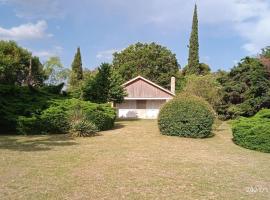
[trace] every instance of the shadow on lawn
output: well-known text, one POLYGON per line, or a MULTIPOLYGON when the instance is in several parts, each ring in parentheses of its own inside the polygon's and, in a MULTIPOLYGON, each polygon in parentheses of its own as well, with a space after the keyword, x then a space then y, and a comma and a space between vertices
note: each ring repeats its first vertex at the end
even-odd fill
POLYGON ((17 151, 24 151, 28 152, 33 151, 47 151, 52 149, 55 147, 60 147, 76 145, 78 144, 74 141, 74 139, 66 135, 55 135, 35 136, 18 136, 10 135, 8 136, 0 136, 0 149, 5 149, 17 151))

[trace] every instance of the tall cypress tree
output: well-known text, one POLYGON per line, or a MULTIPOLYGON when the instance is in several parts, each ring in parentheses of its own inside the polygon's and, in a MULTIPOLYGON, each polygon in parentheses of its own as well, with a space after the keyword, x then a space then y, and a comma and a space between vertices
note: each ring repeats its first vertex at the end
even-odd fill
POLYGON ((72 64, 71 69, 72 67, 72 73, 70 83, 72 85, 76 85, 78 82, 79 81, 83 79, 83 73, 81 57, 80 48, 78 47, 73 61, 72 64))
POLYGON ((194 12, 193 16, 192 29, 190 38, 189 51, 188 65, 186 70, 186 74, 198 74, 200 73, 199 54, 199 50, 198 31, 198 18, 197 9, 197 5, 195 4, 194 12))

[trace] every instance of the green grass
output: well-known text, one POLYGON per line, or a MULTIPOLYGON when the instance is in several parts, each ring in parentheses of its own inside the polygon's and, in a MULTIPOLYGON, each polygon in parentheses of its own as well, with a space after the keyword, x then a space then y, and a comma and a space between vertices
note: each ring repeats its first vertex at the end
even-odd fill
POLYGON ((87 138, 79 138, 73 139, 63 135, 35 136, 0 136, 0 199, 25 199, 29 200, 48 199, 188 199, 222 199, 226 200, 253 199, 270 199, 270 154, 262 153, 242 148, 234 144, 231 140, 232 136, 228 124, 222 123, 215 132, 215 136, 207 139, 191 139, 166 136, 159 134, 156 121, 148 120, 142 121, 120 121, 114 130, 103 132, 99 136, 87 138), (253 188, 256 192, 248 192, 247 188, 253 188))

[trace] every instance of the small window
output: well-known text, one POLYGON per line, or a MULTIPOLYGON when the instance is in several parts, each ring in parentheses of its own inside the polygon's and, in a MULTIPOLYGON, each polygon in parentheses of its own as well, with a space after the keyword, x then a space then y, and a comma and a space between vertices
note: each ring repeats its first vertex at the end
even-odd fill
POLYGON ((146 100, 137 100, 136 103, 136 108, 139 109, 146 109, 146 100))

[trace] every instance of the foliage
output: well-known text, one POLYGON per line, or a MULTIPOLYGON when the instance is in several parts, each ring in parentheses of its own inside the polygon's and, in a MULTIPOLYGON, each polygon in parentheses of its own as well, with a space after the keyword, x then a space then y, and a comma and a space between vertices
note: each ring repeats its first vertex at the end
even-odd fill
POLYGON ((86 119, 86 118, 85 114, 82 109, 78 108, 79 109, 74 109, 69 112, 70 127, 71 127, 69 131, 72 136, 77 137, 83 137, 92 136, 96 134, 97 131, 98 133, 98 129, 94 123, 86 119))
POLYGON ((70 84, 71 86, 75 86, 79 81, 83 79, 83 74, 82 63, 80 49, 81 48, 77 48, 77 51, 75 55, 74 59, 72 63, 72 67, 71 65, 72 70, 70 78, 70 84))
POLYGON ((166 88, 170 89, 170 80, 172 76, 176 76, 179 70, 179 65, 177 61, 176 56, 169 50, 165 47, 154 43, 147 44, 139 43, 135 43, 137 44, 131 45, 119 53, 114 54, 113 62, 113 66, 116 71, 120 74, 124 81, 127 81, 139 75, 140 75, 166 88))
POLYGON ((86 79, 85 85, 83 88, 83 93, 82 95, 84 100, 86 100, 97 103, 105 103, 113 101, 119 103, 123 102, 125 94, 124 88, 122 86, 122 80, 118 73, 114 71, 112 71, 111 65, 106 63, 104 63, 98 68, 98 72, 95 77, 91 76, 87 81, 86 79))
POLYGON ((23 134, 40 134, 55 133, 59 134, 64 133, 68 133, 71 129, 74 130, 74 126, 76 119, 79 119, 79 117, 76 118, 75 112, 81 112, 84 117, 81 117, 79 121, 83 124, 76 125, 76 127, 80 126, 92 126, 92 131, 96 130, 107 130, 113 128, 116 117, 116 113, 114 109, 109 106, 111 105, 103 104, 97 104, 84 101, 76 99, 63 99, 61 100, 55 100, 50 103, 49 107, 40 112, 31 115, 25 116, 18 116, 18 119, 15 120, 17 124, 17 129, 18 133, 23 134), (90 124, 91 123, 95 125, 96 129, 90 124))
POLYGON ((193 19, 192 25, 192 29, 189 44, 189 50, 188 65, 186 69, 186 74, 200 74, 199 54, 199 50, 198 31, 198 20, 197 9, 197 5, 195 5, 193 19))
POLYGON ((43 84, 43 82, 46 78, 43 68, 42 64, 40 62, 38 57, 33 57, 30 52, 17 45, 14 41, 0 41, 0 84, 22 85, 28 83, 34 86, 39 86, 43 84))
POLYGON ((214 112, 206 101, 198 97, 182 94, 182 95, 174 99, 167 103, 161 108, 158 119, 158 123, 160 131, 163 135, 179 136, 197 138, 202 138, 207 137, 211 134, 212 128, 214 121, 214 112))
POLYGON ((42 87, 41 90, 52 94, 61 94, 62 90, 64 86, 64 83, 61 83, 57 85, 47 85, 42 87))
POLYGON ((268 73, 269 78, 270 80, 270 47, 265 47, 267 48, 262 49, 262 53, 259 55, 259 59, 260 61, 265 67, 268 73))
POLYGON ((57 99, 61 99, 65 98, 61 95, 58 95, 47 92, 41 88, 37 89, 25 86, 22 87, 10 85, 0 85, 0 123, 1 131, 6 132, 4 133, 16 132, 17 126, 16 128, 17 121, 19 116, 31 117, 36 115, 39 115, 42 111, 50 106, 52 100, 57 99))
POLYGON ((49 85, 57 85, 63 82, 67 82, 67 78, 68 79, 70 74, 70 70, 63 67, 59 57, 50 57, 44 64, 44 71, 46 75, 48 78, 45 82, 49 85))
POLYGON ((58 109, 62 110, 62 112, 66 113, 67 116, 70 117, 70 111, 77 110, 82 110, 85 116, 85 119, 90 121, 94 123, 100 131, 107 130, 113 128, 115 119, 116 119, 116 113, 114 109, 108 104, 97 104, 86 101, 84 101, 77 99, 65 99, 67 100, 55 101, 54 104, 50 106, 52 107, 56 107, 58 109))
POLYGON ((186 76, 186 82, 185 86, 183 90, 186 94, 194 95, 200 97, 201 97, 207 101, 215 110, 216 108, 216 107, 219 103, 220 102, 222 97, 221 92, 221 86, 217 80, 216 76, 212 74, 207 74, 209 75, 202 76, 198 76, 194 75, 186 76))
POLYGON ((270 81, 268 77, 268 73, 265 68, 257 58, 251 58, 247 57, 244 59, 228 73, 224 73, 217 79, 223 87, 222 92, 222 100, 220 104, 217 109, 218 114, 223 115, 225 119, 232 118, 239 116, 252 116, 258 112, 262 108, 270 108, 270 81))
POLYGON ((67 112, 63 112, 62 108, 57 106, 51 106, 42 112, 40 118, 41 121, 44 126, 44 132, 49 133, 58 133, 56 134, 66 133, 69 129, 70 128, 69 125, 68 117, 66 113, 67 112))
POLYGON ((266 152, 270 153, 270 110, 268 109, 263 109, 254 116, 250 118, 241 117, 240 119, 234 121, 232 130, 233 132, 233 141, 237 144, 241 146, 246 148, 264 152, 266 152))

